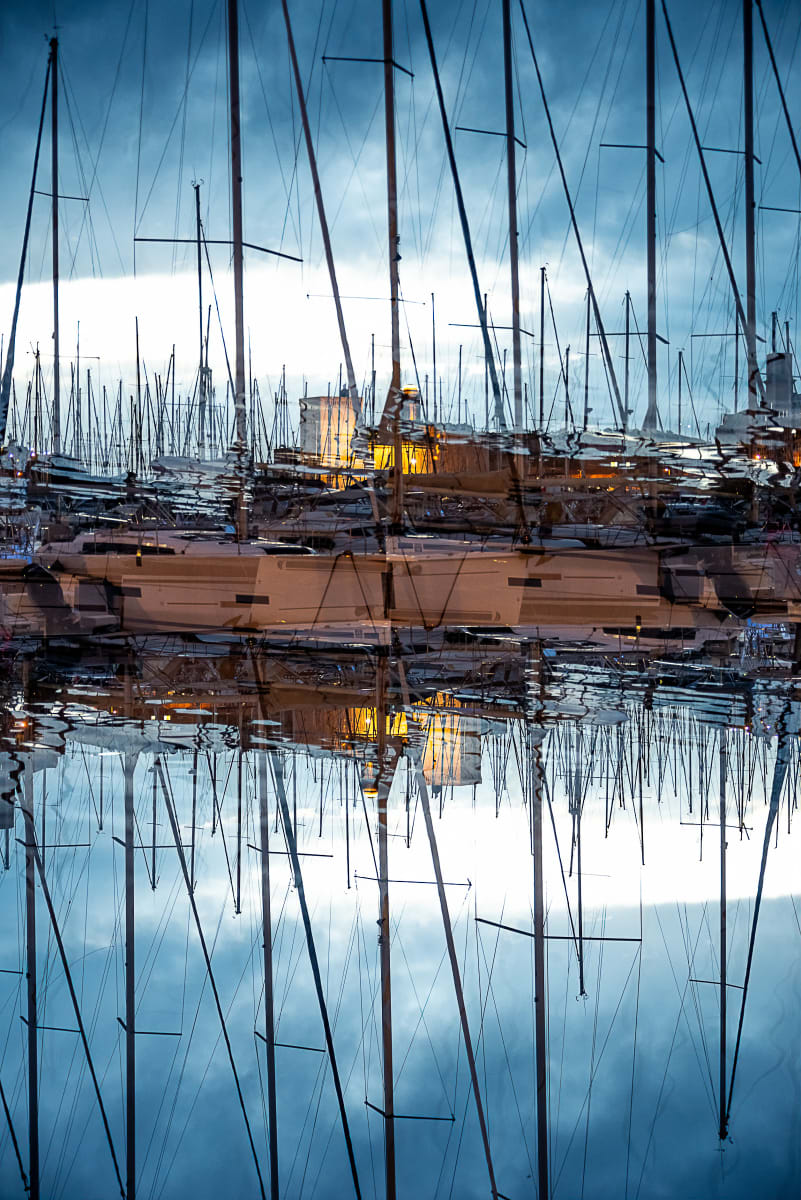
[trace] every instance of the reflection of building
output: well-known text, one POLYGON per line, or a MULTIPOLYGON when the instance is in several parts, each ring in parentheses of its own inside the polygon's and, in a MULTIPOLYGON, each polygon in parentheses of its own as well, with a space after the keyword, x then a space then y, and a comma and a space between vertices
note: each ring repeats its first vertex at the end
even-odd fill
POLYGON ((321 465, 331 467, 339 467, 347 465, 360 466, 365 465, 354 459, 351 452, 351 441, 357 425, 357 409, 348 393, 340 395, 310 396, 300 401, 300 452, 321 465))
MULTIPOLYGON (((463 715, 457 698, 440 694, 420 704, 414 704, 406 711, 394 711, 386 715, 386 739, 408 742, 416 727, 423 735, 423 770, 428 785, 437 787, 473 785, 481 782, 481 721, 475 717, 463 715)), ((360 707, 327 714, 328 743, 342 753, 364 754, 365 747, 378 745, 377 711, 373 707, 360 707)), ((315 724, 321 725, 319 712, 315 724)))
POLYGON ((481 726, 478 720, 461 714, 452 700, 451 706, 435 712, 427 719, 425 746, 423 756, 423 772, 429 785, 435 787, 472 785, 481 783, 481 726))
MULTIPOLYGON (((404 744, 422 735, 423 757, 422 765, 427 784, 437 787, 472 785, 481 782, 481 719, 461 713, 458 699, 441 693, 411 707, 406 711, 395 709, 386 715, 385 737, 388 743, 404 744)), ((317 703, 307 707, 293 707, 280 712, 279 719, 282 737, 299 745, 316 746, 337 754, 368 760, 367 778, 375 777, 378 769, 374 761, 378 744, 378 713, 374 707, 336 706, 336 690, 332 689, 326 696, 318 694, 317 703)))

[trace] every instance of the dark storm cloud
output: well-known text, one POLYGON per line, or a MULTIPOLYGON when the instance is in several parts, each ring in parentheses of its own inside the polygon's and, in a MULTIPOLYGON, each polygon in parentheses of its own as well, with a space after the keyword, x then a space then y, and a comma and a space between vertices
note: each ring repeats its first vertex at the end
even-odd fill
MULTIPOLYGON (((3 226, 0 279, 15 278, 46 55, 46 37, 57 23, 66 84, 62 113, 62 190, 80 195, 91 184, 91 225, 81 204, 64 201, 67 273, 128 275, 134 267, 134 235, 192 234, 192 181, 203 179, 203 209, 209 236, 225 237, 229 226, 224 6, 220 0, 150 1, 32 3, 7 0, 0 10, 0 117, 3 226)), ((639 0, 551 5, 531 1, 527 9, 584 238, 588 244, 609 329, 619 324, 623 292, 630 289, 639 326, 644 326, 644 154, 637 150, 601 150, 600 142, 644 142, 644 9, 639 0)), ((291 5, 337 257, 383 278, 385 223, 382 79, 377 64, 321 63, 322 54, 381 57, 380 6, 361 0, 316 2, 291 5)), ((666 165, 659 168, 660 332, 671 341, 670 362, 683 344, 700 375, 721 370, 719 341, 690 342, 689 334, 731 328, 732 302, 661 18, 658 12, 658 140, 666 165)), ((240 8, 246 225, 250 240, 303 256, 310 268, 322 260, 307 168, 300 143, 280 6, 243 1, 240 8)), ((403 275, 424 294, 435 289, 445 261, 465 271, 418 4, 395 5, 396 59, 415 72, 414 82, 398 72, 398 125, 403 275)), ((545 261, 560 304, 561 341, 580 344, 584 285, 519 12, 513 5, 517 65, 518 125, 527 149, 520 159, 520 215, 524 325, 534 326, 539 302, 538 267, 545 261)), ((429 6, 452 124, 500 130, 504 120, 500 5, 494 0, 443 0, 429 6)), ((740 5, 732 0, 704 7, 673 0, 672 18, 702 136, 707 144, 735 150, 742 144, 740 5)), ((503 139, 457 132, 457 151, 485 287, 502 322, 508 306, 503 139)), ((755 12, 758 177, 758 203, 799 208, 799 182, 755 12)), ((759 315, 764 334, 774 307, 795 326, 798 315, 798 223, 791 215, 765 212, 760 218, 759 315)), ((711 154, 710 167, 742 292, 744 287, 742 161, 738 155, 711 154)), ((764 6, 784 75, 798 52, 798 12, 777 0, 764 6)), ((139 274, 191 266, 191 250, 138 246, 135 258, 139 274)), ((46 278, 47 201, 37 199, 29 276, 46 278)), ((49 150, 46 144, 39 182, 49 186, 49 150)), ((643 381, 639 353, 631 364, 636 387, 643 381)), ((464 310, 451 320, 473 320, 467 291, 464 310)), ((789 89, 796 120, 797 88, 789 89)))

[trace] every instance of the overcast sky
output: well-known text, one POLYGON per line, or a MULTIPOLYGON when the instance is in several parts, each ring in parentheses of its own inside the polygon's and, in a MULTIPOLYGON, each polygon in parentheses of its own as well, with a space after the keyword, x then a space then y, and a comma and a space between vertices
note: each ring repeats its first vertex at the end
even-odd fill
MULTIPOLYGON (((100 382, 129 389, 136 314, 149 371, 163 371, 175 342, 179 382, 190 387, 197 357, 197 298, 192 246, 134 245, 134 236, 191 237, 194 232, 192 181, 200 181, 206 236, 226 239, 229 229, 225 8, 222 0, 5 2, 0 7, 0 183, 4 235, 0 242, 0 326, 7 341, 47 56, 47 39, 58 26, 61 61, 60 191, 91 200, 62 202, 62 341, 72 348, 80 319, 82 354, 100 382)), ((607 330, 623 330, 623 293, 632 292, 633 328, 645 329, 645 154, 639 149, 602 149, 599 144, 645 142, 643 0, 554 5, 528 0, 527 10, 607 330)), ((306 379, 311 393, 335 383, 341 360, 304 147, 301 143, 280 4, 241 0, 240 16, 246 240, 303 258, 301 263, 247 253, 246 310, 254 373, 269 395, 286 363, 291 398, 306 379)), ((311 115, 357 375, 361 383, 370 368, 370 335, 375 332, 379 373, 386 369, 389 332, 382 72, 378 64, 322 61, 323 56, 381 56, 381 5, 360 0, 310 0, 291 5, 311 115)), ((431 291, 437 295, 438 370, 451 417, 460 342, 470 416, 483 418, 483 368, 476 330, 455 327, 476 320, 417 1, 395 4, 396 60, 415 74, 396 73, 405 382, 415 382, 409 333, 421 382, 431 371, 431 291)), ((666 164, 658 168, 659 332, 671 345, 660 347, 660 411, 675 426, 676 356, 683 347, 702 425, 733 402, 733 339, 690 337, 733 330, 733 306, 660 12, 658 16, 658 143, 666 164)), ((546 262, 561 354, 569 343, 573 407, 583 404, 585 285, 517 5, 513 7, 518 121, 522 323, 536 338, 524 337, 524 376, 535 394, 539 349, 539 267, 546 262)), ((742 145, 742 14, 737 0, 699 5, 673 0, 669 9, 704 144, 734 151, 742 145)), ((452 124, 497 131, 504 127, 501 15, 499 0, 436 0, 430 15, 452 124)), ((499 137, 454 133, 481 278, 496 326, 510 324, 504 141, 499 137)), ((755 8, 757 204, 801 209, 798 174, 755 8)), ((758 212, 758 310, 761 334, 768 337, 771 309, 796 330, 799 313, 799 220, 793 213, 758 212)), ((36 197, 17 357, 17 383, 29 374, 31 344, 51 349, 49 211, 46 197, 36 197)), ((744 292, 742 155, 710 153, 709 165, 740 288, 744 292)), ((799 8, 789 0, 766 0, 764 7, 795 127, 799 128, 799 8)), ((545 406, 553 427, 564 419, 557 346, 547 311, 545 406)), ((211 260, 226 339, 233 345, 228 252, 216 247, 211 260)), ((612 410, 593 338, 589 385, 595 420, 610 421, 612 410)), ((630 352, 634 420, 644 412, 644 358, 635 338, 630 352)), ((43 141, 38 187, 50 189, 50 133, 43 141)), ((220 384, 224 369, 215 315, 212 324, 212 357, 220 384)), ((622 384, 623 340, 613 338, 622 384)), ((214 300, 206 271, 204 305, 214 300)), ((498 332, 501 355, 511 339, 498 332)))

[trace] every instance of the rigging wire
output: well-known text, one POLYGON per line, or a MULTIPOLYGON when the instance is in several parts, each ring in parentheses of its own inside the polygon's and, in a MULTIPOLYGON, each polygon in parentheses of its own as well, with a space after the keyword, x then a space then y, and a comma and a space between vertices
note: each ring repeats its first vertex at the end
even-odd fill
POLYGON ((142 61, 138 129, 136 170, 135 179, 135 191, 132 238, 133 242, 133 272, 136 276, 136 237, 139 228, 138 214, 141 158, 144 106, 145 78, 147 55, 149 0, 144 0, 144 21, 142 51, 142 61))

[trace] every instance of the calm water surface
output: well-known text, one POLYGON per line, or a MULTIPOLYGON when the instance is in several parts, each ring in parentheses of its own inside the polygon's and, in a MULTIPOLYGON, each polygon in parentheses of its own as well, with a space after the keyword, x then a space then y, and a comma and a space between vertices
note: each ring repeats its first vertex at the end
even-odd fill
POLYGON ((442 1197, 490 1197, 529 1197, 795 1197, 801 1190, 801 949, 797 817, 799 705, 790 690, 721 681, 713 688, 552 663, 476 679, 365 656, 313 665, 284 654, 262 658, 179 653, 139 654, 124 665, 15 663, 8 673, 2 720, 0 827, 0 1196, 23 1196, 38 1162, 41 1195, 56 1198, 269 1196, 275 1183, 285 1197, 442 1197))

